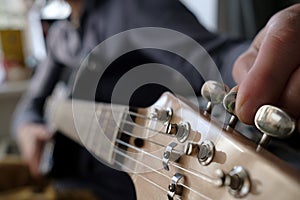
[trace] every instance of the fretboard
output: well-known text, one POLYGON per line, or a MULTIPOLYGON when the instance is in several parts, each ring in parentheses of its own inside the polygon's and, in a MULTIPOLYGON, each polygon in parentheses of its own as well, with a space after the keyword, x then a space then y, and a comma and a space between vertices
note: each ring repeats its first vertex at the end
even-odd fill
POLYGON ((52 129, 58 130, 70 138, 83 145, 92 153, 97 157, 112 165, 113 163, 115 154, 114 151, 116 140, 119 135, 120 127, 124 126, 122 123, 127 116, 128 110, 127 106, 99 103, 95 103, 79 100, 54 100, 50 98, 47 104, 52 108, 48 108, 48 123, 52 129))

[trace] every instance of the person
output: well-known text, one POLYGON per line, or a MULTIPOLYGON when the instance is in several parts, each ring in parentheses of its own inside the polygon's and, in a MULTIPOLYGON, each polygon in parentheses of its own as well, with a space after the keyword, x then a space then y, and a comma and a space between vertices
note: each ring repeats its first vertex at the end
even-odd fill
MULTIPOLYGON (((299 60, 296 54, 299 47, 299 41, 295 36, 299 35, 299 4, 282 11, 274 16, 249 47, 249 41, 234 40, 224 36, 211 33, 204 28, 191 13, 178 1, 169 0, 161 1, 157 0, 149 1, 134 0, 120 1, 115 0, 105 1, 82 1, 70 0, 71 5, 75 8, 81 8, 79 18, 73 15, 73 20, 59 22, 52 26, 47 38, 48 52, 47 59, 39 66, 33 78, 27 93, 20 103, 15 116, 13 127, 14 132, 24 159, 28 164, 32 173, 37 177, 41 153, 44 142, 48 140, 52 134, 47 130, 43 116, 43 106, 46 100, 59 80, 65 80, 69 78, 70 72, 75 70, 85 55, 98 44, 113 35, 129 29, 141 27, 160 27, 172 29, 183 33, 193 38, 202 45, 212 57, 224 76, 224 81, 229 85, 234 86, 231 74, 233 64, 233 75, 239 86, 239 91, 237 99, 237 115, 244 122, 253 124, 253 115, 259 106, 266 103, 271 103, 283 106, 293 113, 294 117, 299 118, 299 105, 296 100, 299 95, 299 60), (77 3, 82 3, 79 7, 77 3), (276 83, 271 81, 276 79, 276 83)), ((59 134, 56 134, 56 148, 54 152, 54 169, 56 178, 65 185, 86 186, 91 189, 100 197, 107 199, 135 199, 134 187, 127 173, 116 171, 98 162, 88 151, 59 134)), ((171 66, 187 76, 195 91, 199 91, 203 82, 200 76, 191 75, 190 67, 179 58, 175 59, 165 52, 156 53, 152 48, 131 52, 115 61, 107 72, 105 86, 97 95, 97 101, 110 102, 111 92, 117 79, 134 66, 156 61, 171 66)), ((135 106, 142 107, 151 104, 166 89, 155 85, 145 89, 130 103, 135 106), (148 91, 153 91, 150 96, 148 91)))

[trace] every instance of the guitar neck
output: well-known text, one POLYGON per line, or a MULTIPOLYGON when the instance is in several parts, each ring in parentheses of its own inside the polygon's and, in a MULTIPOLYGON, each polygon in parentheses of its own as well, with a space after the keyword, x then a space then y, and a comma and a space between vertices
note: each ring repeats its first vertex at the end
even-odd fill
MULTIPOLYGON (((49 128, 59 131, 71 139, 80 144, 84 144, 87 149, 101 159, 111 164, 114 159, 114 153, 115 143, 122 125, 122 121, 126 118, 128 111, 128 106, 115 105, 100 103, 93 103, 80 100, 71 100, 66 99, 62 100, 55 101, 55 106, 51 106, 51 111, 47 115, 49 128)), ((52 100, 48 99, 48 106, 52 100)))

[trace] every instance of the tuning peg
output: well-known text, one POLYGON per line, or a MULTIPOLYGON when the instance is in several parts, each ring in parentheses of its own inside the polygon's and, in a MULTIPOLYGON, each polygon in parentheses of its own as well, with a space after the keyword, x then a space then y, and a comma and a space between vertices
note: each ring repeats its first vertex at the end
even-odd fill
POLYGON ((235 105, 237 93, 237 87, 235 87, 231 89, 231 91, 227 94, 226 94, 223 100, 223 105, 226 111, 230 113, 231 115, 228 125, 229 127, 234 128, 236 124, 238 121, 238 119, 235 114, 235 105))
POLYGON ((229 90, 229 87, 224 84, 211 80, 209 80, 204 83, 201 89, 201 94, 208 102, 206 109, 206 113, 211 113, 213 105, 216 104, 222 103, 224 97, 229 90))
POLYGON ((255 126, 263 133, 262 139, 261 139, 257 148, 258 152, 262 147, 268 143, 269 139, 269 137, 284 138, 289 136, 294 132, 296 125, 295 120, 290 117, 287 113, 277 107, 269 105, 265 105, 261 107, 260 107, 256 113, 254 121, 255 122, 255 126))

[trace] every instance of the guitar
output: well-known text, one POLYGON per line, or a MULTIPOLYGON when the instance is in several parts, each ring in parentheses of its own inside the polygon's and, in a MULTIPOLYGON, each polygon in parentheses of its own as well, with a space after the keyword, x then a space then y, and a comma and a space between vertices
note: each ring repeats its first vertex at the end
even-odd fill
POLYGON ((125 171, 130 175, 134 183, 137 194, 137 199, 232 199, 238 198, 251 199, 298 199, 300 195, 300 173, 285 162, 263 148, 258 153, 256 149, 257 145, 232 128, 224 126, 206 112, 200 110, 182 98, 176 97, 170 93, 164 93, 153 105, 147 108, 130 109, 126 106, 100 103, 91 103, 86 101, 49 98, 47 115, 51 127, 60 131, 75 141, 83 145, 102 162, 116 169, 125 171))

